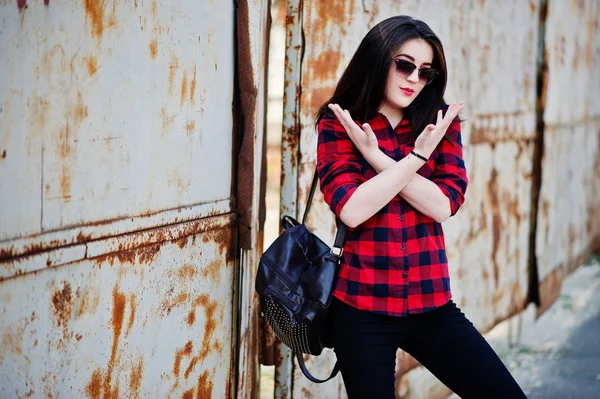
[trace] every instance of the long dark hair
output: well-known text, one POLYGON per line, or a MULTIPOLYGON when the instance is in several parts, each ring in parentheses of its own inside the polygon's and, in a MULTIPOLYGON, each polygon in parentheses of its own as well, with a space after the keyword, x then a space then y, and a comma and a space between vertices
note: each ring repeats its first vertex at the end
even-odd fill
POLYGON ((418 96, 404 111, 411 121, 411 134, 415 139, 429 123, 435 123, 438 110, 446 104, 443 98, 447 80, 447 66, 442 44, 437 36, 426 23, 408 16, 393 16, 379 23, 371 29, 363 39, 338 83, 332 97, 320 107, 316 119, 316 126, 326 113, 331 112, 327 106, 331 103, 337 103, 344 109, 348 109, 353 118, 362 122, 366 122, 375 116, 385 100, 385 91, 388 74, 395 52, 407 41, 413 39, 423 39, 432 46, 433 55, 432 67, 440 72, 431 83, 425 86, 418 96))

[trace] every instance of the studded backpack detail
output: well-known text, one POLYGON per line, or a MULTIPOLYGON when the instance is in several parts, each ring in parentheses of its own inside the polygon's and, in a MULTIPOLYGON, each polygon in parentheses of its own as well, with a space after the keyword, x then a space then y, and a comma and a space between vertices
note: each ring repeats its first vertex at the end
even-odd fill
POLYGON ((310 374, 305 366, 302 354, 320 355, 324 347, 332 347, 327 320, 328 312, 334 289, 345 238, 346 226, 340 223, 332 249, 309 230, 305 223, 316 188, 318 179, 316 171, 301 224, 289 216, 283 216, 282 221, 283 232, 261 256, 254 286, 259 294, 262 314, 278 338, 295 353, 302 372, 310 380, 317 383, 325 382, 336 376, 339 370, 337 362, 329 378, 323 380, 317 379, 310 374))

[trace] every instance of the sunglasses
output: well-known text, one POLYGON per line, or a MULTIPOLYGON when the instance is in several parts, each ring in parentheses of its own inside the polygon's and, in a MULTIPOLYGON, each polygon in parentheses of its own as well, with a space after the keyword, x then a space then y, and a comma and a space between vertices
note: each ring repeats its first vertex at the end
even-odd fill
POLYGON ((425 67, 419 68, 414 64, 408 61, 400 59, 395 59, 396 73, 400 76, 406 78, 412 74, 415 69, 418 69, 418 74, 419 82, 423 84, 428 84, 432 82, 439 72, 433 68, 425 67))

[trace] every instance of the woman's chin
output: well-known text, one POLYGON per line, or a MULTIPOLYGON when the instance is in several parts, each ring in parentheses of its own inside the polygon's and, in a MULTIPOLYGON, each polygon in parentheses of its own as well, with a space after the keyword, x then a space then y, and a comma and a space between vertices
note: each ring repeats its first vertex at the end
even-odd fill
POLYGON ((394 101, 393 105, 394 107, 399 109, 403 109, 409 106, 413 101, 413 99, 405 98, 394 101))

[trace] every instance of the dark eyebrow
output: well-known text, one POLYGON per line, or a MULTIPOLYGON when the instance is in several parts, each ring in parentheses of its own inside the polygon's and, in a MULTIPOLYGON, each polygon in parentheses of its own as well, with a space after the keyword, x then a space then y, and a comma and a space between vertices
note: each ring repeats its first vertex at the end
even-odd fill
MULTIPOLYGON (((415 62, 415 58, 407 54, 397 54, 396 57, 402 56, 407 58, 415 62)), ((432 66, 432 64, 430 63, 424 63, 421 65, 425 65, 432 66)))

